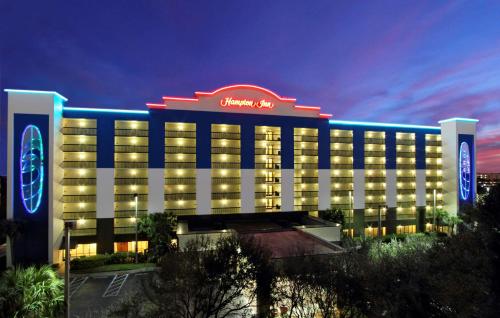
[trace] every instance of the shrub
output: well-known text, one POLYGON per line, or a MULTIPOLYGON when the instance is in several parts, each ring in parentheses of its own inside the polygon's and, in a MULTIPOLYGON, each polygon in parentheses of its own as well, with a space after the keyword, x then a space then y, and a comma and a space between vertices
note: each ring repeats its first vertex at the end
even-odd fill
MULTIPOLYGON (((83 270, 97 267, 105 265, 116 264, 127 264, 135 262, 135 253, 123 252, 117 252, 119 253, 107 254, 100 254, 93 256, 84 256, 77 258, 71 260, 71 270, 83 270)), ((147 256, 140 252, 138 258, 139 262, 147 262, 147 256)))
POLYGON ((0 279, 0 317, 58 317, 62 312, 64 301, 63 280, 59 278, 53 269, 50 266, 46 265, 39 268, 35 267, 21 268, 10 269, 3 273, 0 279))

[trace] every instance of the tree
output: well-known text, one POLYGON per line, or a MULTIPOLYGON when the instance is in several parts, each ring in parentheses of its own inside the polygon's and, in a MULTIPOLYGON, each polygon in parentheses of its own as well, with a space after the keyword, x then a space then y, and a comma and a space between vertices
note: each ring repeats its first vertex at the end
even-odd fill
POLYGON ((55 317, 62 313, 64 302, 63 282, 50 266, 46 265, 39 268, 34 267, 10 269, 4 272, 0 280, 0 312, 6 317, 55 317))
POLYGON ((140 217, 138 224, 138 232, 146 235, 151 246, 152 256, 156 259, 173 250, 174 248, 172 240, 175 236, 175 231, 177 224, 177 220, 176 216, 170 213, 153 213, 140 217))
POLYGON ((336 223, 340 224, 343 228, 345 224, 345 219, 344 212, 340 209, 329 209, 325 210, 319 211, 319 216, 323 219, 327 221, 336 223))
MULTIPOLYGON (((257 268, 250 260, 251 251, 244 250, 248 247, 235 237, 226 237, 214 242, 206 238, 202 238, 189 242, 186 247, 181 251, 164 255, 160 260, 161 271, 145 286, 140 309, 136 308, 135 313, 144 313, 143 317, 197 317, 201 318, 237 316, 241 317, 250 314, 250 306, 255 298, 255 284, 257 273, 257 268)), ((119 316, 123 312, 118 309, 114 314, 119 316)), ((130 307, 130 303, 123 305, 130 307)))

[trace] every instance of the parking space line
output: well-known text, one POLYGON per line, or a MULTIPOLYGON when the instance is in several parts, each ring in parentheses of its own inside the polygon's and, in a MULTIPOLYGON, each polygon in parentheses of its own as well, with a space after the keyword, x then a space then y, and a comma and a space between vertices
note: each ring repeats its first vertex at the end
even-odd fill
POLYGON ((121 274, 113 276, 113 279, 102 296, 103 297, 113 297, 118 295, 121 289, 125 283, 129 275, 130 274, 121 274))
POLYGON ((70 292, 69 297, 71 298, 82 285, 88 280, 88 276, 84 276, 86 277, 77 277, 72 279, 70 283, 70 292))

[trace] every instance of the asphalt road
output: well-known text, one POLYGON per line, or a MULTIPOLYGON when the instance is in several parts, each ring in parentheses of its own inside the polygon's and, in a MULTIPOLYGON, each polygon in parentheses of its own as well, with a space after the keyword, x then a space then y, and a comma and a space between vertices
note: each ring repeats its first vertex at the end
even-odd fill
POLYGON ((118 304, 129 295, 142 290, 142 285, 141 281, 145 279, 151 273, 139 273, 137 274, 130 274, 119 291, 117 296, 103 297, 110 284, 113 282, 114 275, 103 277, 89 277, 81 287, 75 292, 71 298, 70 308, 71 310, 71 317, 78 318, 89 318, 106 317, 105 314, 106 310, 111 306, 118 304))

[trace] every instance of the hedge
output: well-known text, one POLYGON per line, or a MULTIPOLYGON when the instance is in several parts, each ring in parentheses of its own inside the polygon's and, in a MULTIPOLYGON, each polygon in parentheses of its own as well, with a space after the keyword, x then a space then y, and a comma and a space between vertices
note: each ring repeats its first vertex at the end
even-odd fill
MULTIPOLYGON (((107 254, 100 254, 93 256, 84 256, 76 258, 71 260, 70 265, 72 270, 77 270, 88 269, 100 266, 112 264, 120 264, 135 263, 135 254, 126 252, 117 252, 119 253, 107 254)), ((139 253, 139 262, 146 262, 146 257, 141 253, 139 253)))

